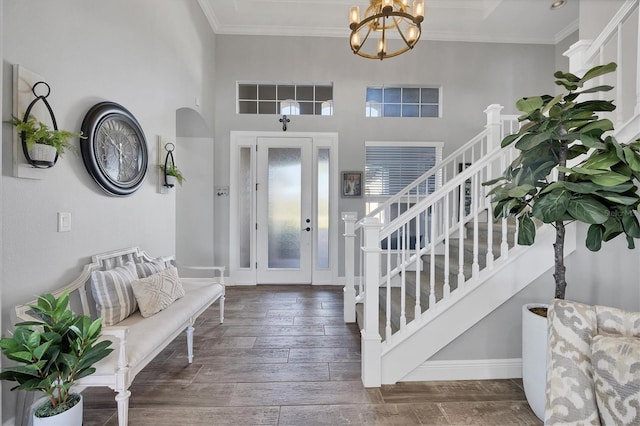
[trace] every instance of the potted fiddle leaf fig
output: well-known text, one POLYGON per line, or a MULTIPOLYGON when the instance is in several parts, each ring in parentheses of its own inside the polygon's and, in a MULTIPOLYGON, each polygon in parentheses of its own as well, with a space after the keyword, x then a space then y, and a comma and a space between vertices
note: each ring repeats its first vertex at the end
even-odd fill
POLYGON ((0 348, 5 356, 17 364, 3 368, 0 379, 19 383, 11 390, 42 391, 45 395, 44 402, 36 409, 33 419, 33 425, 65 424, 70 426, 82 424, 82 403, 81 396, 71 392, 76 381, 95 372, 94 364, 107 356, 113 349, 109 348, 111 341, 107 340, 99 341, 102 327, 102 318, 93 321, 85 315, 77 315, 69 309, 69 293, 64 293, 58 298, 48 294, 39 297, 35 305, 31 305, 30 314, 37 320, 17 323, 12 336, 0 339, 0 348))
MULTIPOLYGON (((518 221, 517 243, 530 246, 535 241, 537 229, 534 219, 555 227, 554 262, 555 298, 565 299, 567 285, 564 258, 565 228, 568 223, 579 222, 589 225, 585 243, 590 251, 600 251, 602 243, 624 234, 630 248, 634 248, 634 238, 640 238, 640 225, 637 214, 640 198, 637 185, 640 178, 640 140, 622 145, 609 133, 615 129, 610 120, 598 115, 616 109, 613 101, 591 99, 592 94, 611 90, 613 86, 601 85, 585 87, 585 83, 616 70, 616 63, 592 67, 582 77, 559 71, 554 74, 556 84, 563 89, 557 96, 546 95, 523 98, 517 101, 516 106, 523 114, 518 118, 522 125, 518 132, 503 138, 502 147, 514 145, 520 154, 506 169, 500 178, 484 183, 484 185, 495 185, 488 195, 492 197, 494 218, 516 217, 518 221)), ((523 380, 527 397, 538 417, 544 416, 546 336, 546 318, 531 316, 527 313, 532 306, 524 305, 523 310, 523 380), (528 357, 541 358, 542 367, 528 367, 528 357), (539 335, 541 343, 531 343, 529 336, 539 335), (529 330, 530 322, 538 323, 539 331, 529 330), (532 379, 527 376, 530 370, 541 376, 532 379), (542 388, 527 392, 532 383, 542 388), (530 393, 535 394, 536 406, 531 402, 530 393)), ((541 305, 545 315, 547 305, 541 305)))

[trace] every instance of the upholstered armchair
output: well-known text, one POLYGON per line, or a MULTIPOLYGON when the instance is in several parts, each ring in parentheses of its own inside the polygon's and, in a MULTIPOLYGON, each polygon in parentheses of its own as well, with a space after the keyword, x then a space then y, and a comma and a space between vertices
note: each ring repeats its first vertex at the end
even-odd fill
POLYGON ((545 425, 640 425, 640 312, 628 312, 611 307, 595 306, 564 300, 553 300, 548 313, 549 341, 547 357, 547 379, 545 425))

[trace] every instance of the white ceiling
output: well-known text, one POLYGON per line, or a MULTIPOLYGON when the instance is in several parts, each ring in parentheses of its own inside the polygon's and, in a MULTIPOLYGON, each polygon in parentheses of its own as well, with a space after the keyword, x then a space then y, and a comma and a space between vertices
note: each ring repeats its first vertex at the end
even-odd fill
MULTIPOLYGON (((555 44, 578 29, 578 0, 568 0, 565 6, 556 10, 550 10, 551 0, 425 0, 425 20, 422 27, 422 38, 432 40, 555 44)), ((369 5, 369 0, 197 0, 216 34, 222 34, 349 37, 348 12, 351 6, 359 4, 361 12, 369 5)))

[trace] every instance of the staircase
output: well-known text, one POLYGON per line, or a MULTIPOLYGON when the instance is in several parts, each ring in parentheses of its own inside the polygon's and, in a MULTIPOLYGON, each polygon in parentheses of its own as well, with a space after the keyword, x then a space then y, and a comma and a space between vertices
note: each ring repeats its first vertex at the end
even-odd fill
MULTIPOLYGON (((362 379, 365 386, 374 387, 403 380, 444 347, 492 312, 553 266, 553 257, 548 253, 555 237, 554 229, 547 225, 539 227, 535 245, 527 247, 515 245, 517 223, 512 220, 493 221, 485 187, 480 184, 499 175, 516 155, 513 151, 499 148, 502 138, 516 130, 517 117, 500 115, 501 106, 492 105, 487 108, 487 125, 483 131, 417 180, 359 221, 354 213, 342 213, 345 224, 345 322, 358 321, 362 331, 362 379), (436 178, 436 190, 429 194, 427 180, 436 178), (391 221, 386 221, 392 210, 405 212, 391 221), (469 167, 461 171, 458 165, 469 163, 469 167)), ((619 90, 633 73, 640 88, 640 73, 635 67, 636 60, 623 55, 622 46, 634 45, 640 50, 637 15, 638 0, 627 0, 596 41, 579 41, 568 52, 571 72, 579 75, 605 58, 616 57, 619 67, 611 82, 602 77, 596 84, 609 84, 618 88, 614 96, 619 107, 609 118, 615 123, 617 139, 626 143, 640 136, 640 90, 619 90), (636 39, 633 44, 623 40, 632 26, 636 39)), ((565 255, 570 255, 576 249, 576 228, 571 224, 567 229, 565 255)))
MULTIPOLYGON (((418 300, 425 301, 421 306, 421 314, 429 309, 429 290, 431 286, 430 275, 430 256, 426 254, 421 256, 422 265, 414 271, 405 271, 404 284, 406 290, 405 311, 406 322, 412 322, 415 318, 415 309, 407 309, 411 306, 415 306, 418 300)), ((435 270, 435 278, 434 282, 436 303, 443 298, 445 278, 445 269, 448 274, 448 280, 451 292, 457 288, 457 278, 459 271, 458 256, 460 243, 458 239, 451 239, 449 249, 449 257, 439 253, 434 256, 435 270), (448 261, 448 268, 444 263, 448 261)), ((390 322, 392 334, 400 330, 401 294, 401 285, 396 287, 390 286, 390 322)), ((478 232, 479 244, 479 267, 481 271, 485 269, 488 246, 486 245, 488 228, 484 220, 479 226, 478 232)), ((466 224, 463 245, 465 259, 471 259, 473 255, 473 226, 466 224)), ((501 253, 501 229, 493 228, 492 256, 497 260, 501 253)), ((515 244, 516 223, 514 219, 507 219, 507 244, 509 248, 513 248, 515 244)), ((381 336, 385 336, 386 311, 382 310, 379 320, 379 331, 381 336)), ((386 306, 388 298, 386 288, 382 286, 379 290, 380 306, 386 306)), ((356 304, 356 320, 362 329, 363 304, 356 304)), ((467 280, 472 274, 472 266, 470 262, 466 262, 463 266, 463 274, 467 280)), ((487 214, 486 209, 482 215, 487 214)), ((398 279, 402 279, 401 273, 398 279)))

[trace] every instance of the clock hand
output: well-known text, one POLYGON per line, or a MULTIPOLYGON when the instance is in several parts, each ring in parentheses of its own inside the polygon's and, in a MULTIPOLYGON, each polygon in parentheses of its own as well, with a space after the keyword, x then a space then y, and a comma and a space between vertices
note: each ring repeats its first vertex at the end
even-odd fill
POLYGON ((108 141, 116 148, 121 155, 122 149, 121 144, 120 142, 120 147, 117 145, 115 141, 114 142, 110 135, 107 134, 106 136, 108 141))

